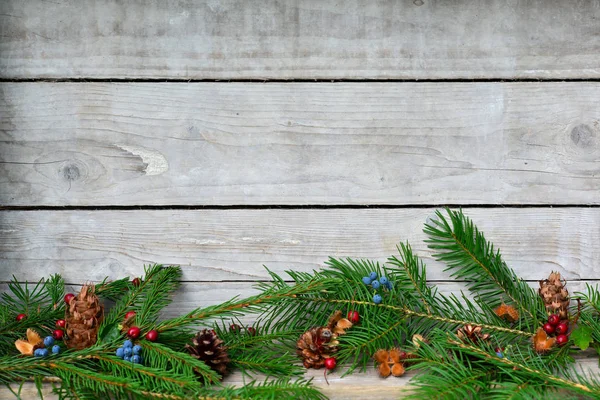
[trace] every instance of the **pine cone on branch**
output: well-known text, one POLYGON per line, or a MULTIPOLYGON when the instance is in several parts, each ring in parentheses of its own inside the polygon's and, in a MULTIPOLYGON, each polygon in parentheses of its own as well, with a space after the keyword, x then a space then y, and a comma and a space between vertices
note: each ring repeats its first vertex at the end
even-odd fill
POLYGON ((212 369, 218 373, 223 377, 228 374, 227 366, 230 361, 224 342, 218 337, 214 330, 202 329, 192 340, 192 345, 186 345, 185 348, 192 356, 204 362, 212 369))
POLYGON ((566 288, 566 280, 563 280, 559 272, 552 272, 547 279, 541 280, 539 281, 540 287, 538 291, 544 302, 548 315, 554 314, 558 314, 561 319, 568 319, 568 308, 570 303, 569 294, 566 288))
POLYGON ((83 349, 90 347, 96 343, 97 339, 98 330, 103 318, 103 307, 100 303, 98 296, 95 295, 95 286, 86 284, 82 288, 79 294, 71 300, 65 312, 66 329, 67 337, 65 343, 68 348, 83 349))
POLYGON ((350 328, 353 324, 347 319, 342 317, 341 311, 336 311, 329 319, 327 325, 323 327, 314 327, 302 334, 297 343, 297 353, 303 360, 303 364, 305 368, 313 368, 318 369, 324 367, 325 359, 333 356, 338 350, 338 342, 337 337, 346 333, 346 330, 350 328))
POLYGON ((303 364, 305 368, 313 368, 318 369, 324 367, 325 359, 333 356, 338 350, 338 342, 330 329, 326 327, 314 327, 302 334, 297 343, 297 353, 303 360, 303 364))

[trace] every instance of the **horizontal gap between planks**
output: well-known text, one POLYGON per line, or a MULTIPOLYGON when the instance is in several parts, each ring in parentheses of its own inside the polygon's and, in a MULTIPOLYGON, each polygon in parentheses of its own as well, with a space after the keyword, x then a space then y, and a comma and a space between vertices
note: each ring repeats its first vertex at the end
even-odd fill
POLYGON ((130 205, 76 206, 0 206, 0 211, 97 211, 114 210, 118 211, 137 210, 247 210, 289 209, 293 210, 304 209, 407 209, 452 208, 460 208, 464 209, 481 208, 497 209, 504 208, 600 208, 600 204, 481 204, 404 204, 400 205, 386 204, 359 205, 353 204, 328 204, 330 205, 317 204, 295 205, 275 204, 271 205, 161 205, 130 205))
POLYGON ((236 79, 192 79, 170 78, 0 78, 0 83, 37 82, 47 82, 54 83, 63 82, 86 83, 94 82, 103 83, 216 83, 292 83, 296 82, 301 83, 371 83, 375 82, 388 83, 451 83, 502 82, 600 82, 600 78, 516 78, 512 79, 506 78, 476 78, 472 79, 462 78, 418 79, 371 79, 367 78, 363 79, 325 79, 321 78, 311 79, 272 79, 268 78, 236 79))
MULTIPOLYGON (((206 284, 229 283, 238 283, 242 284, 247 283, 257 284, 262 283, 272 283, 275 281, 262 279, 260 280, 232 280, 210 281, 189 281, 185 280, 179 281, 179 283, 192 284, 206 284)), ((437 284, 440 283, 467 283, 472 282, 467 280, 449 280, 437 279, 435 280, 427 280, 427 283, 437 284)), ((600 278, 586 278, 582 279, 570 279, 566 282, 577 282, 581 281, 586 282, 600 282, 600 278)), ((76 286, 82 286, 82 283, 65 282, 65 285, 76 286)), ((38 282, 16 281, 20 284, 35 284, 38 282)), ((523 280, 524 282, 531 283, 538 283, 540 280, 523 280)), ((0 284, 6 284, 13 283, 13 281, 0 281, 0 284)), ((294 280, 284 280, 285 283, 294 283, 294 280)))

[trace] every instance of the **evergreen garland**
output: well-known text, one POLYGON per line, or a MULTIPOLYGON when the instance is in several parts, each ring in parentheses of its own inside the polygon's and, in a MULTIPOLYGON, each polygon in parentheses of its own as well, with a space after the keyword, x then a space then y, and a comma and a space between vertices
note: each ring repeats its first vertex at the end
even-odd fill
POLYGON ((600 379, 577 370, 572 356, 600 342, 600 289, 591 286, 576 296, 570 310, 570 342, 560 347, 552 339, 543 353, 536 352, 532 344, 548 317, 544 302, 538 293, 516 275, 503 260, 501 254, 462 212, 447 209, 425 224, 428 245, 435 253, 435 258, 445 263, 453 277, 464 282, 472 295, 444 295, 427 283, 426 266, 407 243, 398 245, 398 254, 392 256, 383 264, 369 260, 330 258, 323 269, 311 273, 288 271, 285 277, 269 271, 272 281, 258 284, 259 294, 248 298, 235 298, 221 304, 196 309, 175 318, 160 319, 161 311, 168 305, 181 280, 181 268, 156 265, 146 267, 144 276, 135 284, 127 278, 95 284, 95 292, 100 298, 111 302, 100 325, 97 344, 82 350, 68 350, 46 357, 19 356, 14 341, 24 338, 27 328, 50 333, 56 321, 65 315, 65 283, 58 274, 33 284, 20 284, 15 276, 0 299, 0 380, 19 398, 19 387, 26 381, 33 381, 39 389, 49 381, 60 399, 105 398, 123 399, 254 398, 277 399, 281 398, 320 399, 325 398, 310 382, 302 378, 304 370, 296 353, 296 342, 302 334, 312 328, 326 325, 332 314, 339 310, 344 315, 357 311, 361 321, 338 335, 335 356, 342 376, 374 366, 373 356, 378 350, 399 348, 412 356, 406 368, 418 371, 412 382, 412 398, 467 399, 471 398, 522 399, 547 397, 600 398, 600 379), (199 327, 208 327, 225 343, 230 367, 248 376, 248 384, 238 388, 230 386, 205 362, 189 354, 185 349, 199 327), (144 352, 142 364, 130 363, 114 354, 124 341, 130 322, 144 333, 155 329, 158 341, 139 340, 144 352), (251 332, 232 322, 252 313, 256 321, 251 332), (369 276, 373 273, 382 279, 375 285, 369 276), (135 311, 132 321, 125 321, 125 313, 135 311), (500 306, 511 311, 506 315, 498 312, 500 306), (18 314, 26 314, 26 319, 16 320, 18 314))

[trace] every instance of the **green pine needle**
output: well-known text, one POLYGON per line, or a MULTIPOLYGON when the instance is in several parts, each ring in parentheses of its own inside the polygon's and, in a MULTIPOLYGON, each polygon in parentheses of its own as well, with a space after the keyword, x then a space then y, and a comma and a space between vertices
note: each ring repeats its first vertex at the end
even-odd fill
POLYGON ((446 263, 454 278, 465 280, 468 287, 475 296, 476 301, 481 304, 486 304, 493 308, 505 303, 516 307, 521 317, 519 324, 523 329, 532 330, 540 326, 542 321, 546 318, 546 314, 541 297, 524 281, 518 278, 503 260, 499 250, 495 249, 492 243, 487 241, 482 232, 477 228, 473 222, 460 211, 446 210, 448 218, 440 211, 436 211, 436 218, 425 225, 424 231, 428 236, 428 247, 436 251, 435 258, 446 263))

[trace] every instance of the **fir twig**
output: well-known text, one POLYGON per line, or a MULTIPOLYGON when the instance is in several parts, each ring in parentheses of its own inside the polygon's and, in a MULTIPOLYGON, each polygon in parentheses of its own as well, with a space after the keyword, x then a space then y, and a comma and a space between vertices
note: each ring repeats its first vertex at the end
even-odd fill
POLYGON ((469 218, 460 211, 446 210, 449 220, 439 211, 436 212, 436 219, 426 224, 424 231, 429 237, 427 241, 429 248, 439 252, 434 255, 437 259, 446 263, 453 277, 466 280, 468 288, 474 293, 478 303, 485 303, 494 308, 503 302, 515 306, 522 317, 520 323, 529 330, 535 329, 546 316, 542 300, 526 282, 518 278, 514 272, 504 262, 500 253, 484 236, 469 218))

